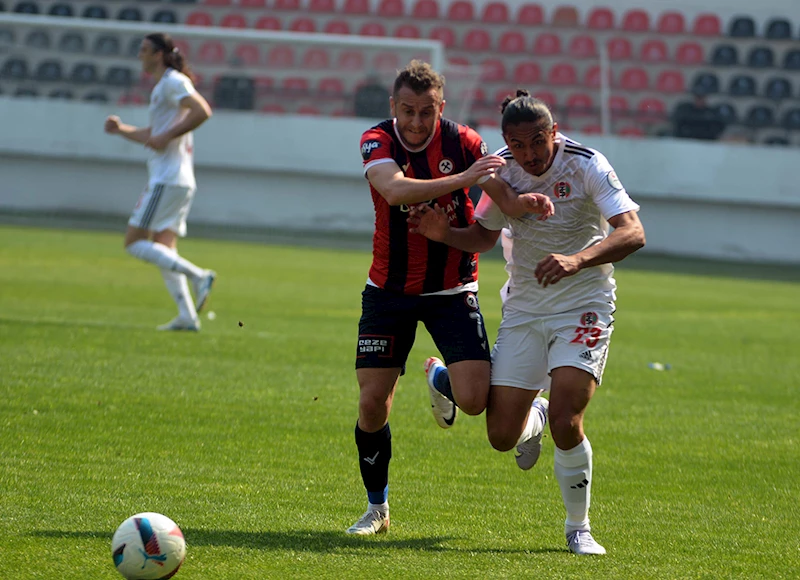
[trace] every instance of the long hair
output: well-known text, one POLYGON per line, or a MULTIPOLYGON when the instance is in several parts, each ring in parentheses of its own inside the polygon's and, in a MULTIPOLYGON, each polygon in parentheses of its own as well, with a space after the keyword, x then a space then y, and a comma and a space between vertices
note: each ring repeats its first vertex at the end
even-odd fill
POLYGON ((515 97, 507 96, 501 106, 502 118, 501 127, 503 131, 510 125, 516 125, 526 122, 543 122, 545 126, 544 129, 548 131, 552 130, 554 122, 552 113, 546 103, 531 96, 526 90, 518 89, 515 97))
POLYGON ((196 79, 191 69, 188 64, 186 57, 175 45, 173 40, 168 34, 160 33, 152 33, 144 37, 152 43, 156 51, 161 51, 163 55, 163 62, 164 66, 175 69, 188 77, 194 83, 196 79))

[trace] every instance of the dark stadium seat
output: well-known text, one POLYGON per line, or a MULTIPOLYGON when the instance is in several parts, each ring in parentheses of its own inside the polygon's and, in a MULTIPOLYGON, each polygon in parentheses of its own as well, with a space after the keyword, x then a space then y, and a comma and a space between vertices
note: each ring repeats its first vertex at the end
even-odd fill
POLYGON ((109 98, 107 93, 99 90, 95 90, 85 95, 83 99, 85 102, 100 103, 108 103, 110 99, 109 98))
POLYGON ((222 109, 243 110, 253 110, 255 103, 255 88, 253 79, 239 76, 223 76, 217 79, 213 91, 213 100, 216 108, 222 109))
POLYGON ((153 16, 152 21, 157 23, 168 24, 178 24, 178 19, 176 14, 173 10, 167 9, 163 9, 157 11, 153 16))
POLYGON ((108 13, 105 7, 101 5, 88 5, 83 11, 81 15, 83 18, 100 19, 108 19, 108 13))
POLYGON ((631 9, 626 12, 623 17, 621 28, 626 31, 631 32, 648 32, 650 29, 650 18, 647 11, 640 9, 631 9))
POLYGON ((772 68, 775 63, 775 56, 773 50, 767 46, 755 46, 750 51, 747 58, 747 65, 752 68, 757 68, 761 69, 766 68, 772 68))
POLYGON ((445 48, 451 48, 455 47, 457 41, 455 32, 452 28, 445 26, 438 26, 431 29, 429 33, 429 38, 435 40, 439 40, 445 48))
POLYGON ((196 11, 188 14, 186 18, 185 24, 191 26, 213 26, 213 18, 211 14, 207 12, 201 11, 196 11))
POLYGON ((739 121, 737 109, 733 104, 726 102, 722 102, 712 106, 718 117, 728 125, 735 124, 739 121))
POLYGON ((134 78, 134 71, 128 67, 112 66, 107 69, 104 81, 108 85, 118 87, 129 87, 133 84, 134 78))
POLYGON ((513 70, 512 77, 513 81, 518 84, 523 88, 529 85, 533 85, 539 83, 541 79, 541 70, 539 64, 533 61, 524 61, 518 63, 513 70))
POLYGON ((699 14, 695 20, 692 29, 692 34, 699 36, 719 36, 721 33, 721 23, 719 17, 714 14, 699 14))
POLYGON ((334 0, 310 0, 308 7, 308 11, 311 13, 320 14, 328 14, 336 12, 336 5, 334 0))
POLYGON ((439 19, 441 12, 439 4, 436 0, 417 0, 412 9, 412 17, 415 19, 432 20, 439 19))
POLYGON ((14 95, 16 97, 38 97, 39 93, 37 89, 32 87, 20 87, 15 90, 14 95))
POLYGON ((419 28, 415 24, 409 23, 405 23, 398 26, 394 31, 393 36, 396 38, 421 38, 421 33, 419 28))
POLYGON ((790 40, 792 37, 792 27, 790 22, 783 18, 774 18, 767 22, 764 36, 768 39, 775 40, 790 40))
POLYGON ((779 101, 792 98, 792 85, 788 78, 780 77, 775 77, 769 79, 766 83, 763 96, 772 100, 779 101))
POLYGON ((282 30, 282 25, 280 19, 274 16, 262 16, 257 20, 254 28, 258 30, 282 30))
POLYGON ((714 47, 711 58, 711 63, 715 66, 738 66, 739 62, 738 48, 732 44, 721 44, 714 47))
POLYGON ((664 70, 659 73, 655 83, 655 88, 659 93, 672 94, 683 93, 685 90, 685 80, 683 74, 678 70, 664 70))
POLYGON ((6 46, 10 47, 14 42, 15 36, 13 30, 6 28, 0 28, 0 51, 4 50, 6 46))
POLYGON ((567 53, 572 57, 578 59, 591 58, 596 58, 598 54, 595 40, 593 36, 587 35, 576 35, 571 39, 567 53))
POLYGON ((720 87, 719 77, 715 74, 711 72, 701 72, 696 75, 693 80, 691 86, 691 90, 692 94, 707 95, 715 94, 719 93, 720 87))
POLYGON ((683 15, 679 12, 666 11, 660 14, 656 26, 656 32, 663 34, 684 34, 686 30, 685 19, 683 15))
POLYGON ((625 37, 613 37, 608 40, 607 45, 608 58, 613 61, 616 60, 632 60, 633 52, 631 41, 625 37))
POLYGON ((740 75, 733 76, 730 80, 728 88, 728 94, 737 97, 752 97, 756 95, 756 83, 754 78, 749 75, 740 75))
MULTIPOLYGON (((85 39, 80 33, 72 32, 66 32, 61 38, 59 42, 59 50, 63 52, 74 53, 85 52, 85 39)), ((137 44, 137 55, 138 53, 138 42, 137 44)))
POLYGON ((539 56, 551 56, 561 54, 561 41, 558 35, 551 33, 542 33, 537 36, 534 42, 533 49, 533 53, 539 56))
POLYGON ((570 63, 559 63, 551 67, 548 73, 547 80, 548 83, 555 86, 569 86, 577 84, 577 73, 575 67, 570 63))
POLYGON ((4 2, 1 1, 3 0, 0 0, 0 12, 5 12, 6 10, 6 8, 4 2))
POLYGON ((770 146, 790 146, 790 140, 784 136, 778 135, 770 135, 763 140, 762 144, 770 146))
POLYGON ((472 3, 467 0, 455 0, 448 5, 446 16, 446 20, 451 21, 455 21, 468 22, 474 20, 474 8, 472 3))
POLYGON ((631 67, 624 70, 620 77, 620 88, 631 92, 645 91, 649 89, 649 77, 646 70, 642 67, 631 67))
POLYGON ((60 89, 56 89, 52 91, 48 94, 48 98, 54 99, 69 100, 74 99, 74 94, 71 90, 62 88, 60 89))
POLYGON ((749 109, 745 116, 744 122, 747 126, 759 128, 773 127, 775 123, 774 109, 763 105, 755 105, 749 109))
POLYGON ((497 1, 493 1, 486 4, 482 12, 480 20, 485 23, 502 24, 507 24, 509 21, 509 9, 506 3, 497 1))
POLYGON ((95 40, 92 51, 95 54, 103 56, 111 56, 118 55, 120 52, 119 36, 104 34, 98 36, 95 40))
POLYGON ((377 15, 381 18, 400 18, 405 16, 405 8, 403 0, 380 0, 377 10, 377 15))
POLYGON ((586 23, 586 27, 591 30, 611 30, 615 28, 615 20, 613 12, 610 9, 602 7, 594 8, 589 12, 586 23))
POLYGON ((35 72, 34 77, 37 81, 44 82, 60 82, 63 78, 63 70, 61 61, 49 59, 41 62, 38 65, 35 72))
POLYGON ((117 16, 117 20, 126 21, 142 21, 143 17, 142 12, 136 7, 129 7, 124 7, 119 11, 117 16))
POLYGON ((525 3, 520 6, 517 14, 516 21, 517 25, 532 26, 541 26, 544 22, 544 11, 540 5, 532 3, 525 3))
POLYGON ((300 17, 293 20, 289 25, 288 30, 295 32, 300 32, 313 33, 317 32, 317 24, 315 19, 307 17, 300 17))
POLYGON ((480 78, 481 82, 501 82, 506 80, 507 76, 507 72, 504 60, 499 58, 486 58, 480 64, 480 78))
POLYGON ((647 63, 660 63, 667 62, 669 58, 667 44, 661 39, 652 39, 643 42, 640 48, 639 57, 639 61, 647 63))
POLYGON ((310 47, 304 53, 302 59, 302 66, 304 69, 319 70, 326 70, 330 68, 330 53, 327 48, 317 47, 310 47))
POLYGON ((248 23, 246 18, 242 14, 238 13, 233 13, 223 16, 218 25, 224 28, 231 28, 244 29, 248 28, 248 23))
POLYGON ((756 34, 754 18, 747 16, 739 16, 731 20, 728 32, 728 36, 736 38, 753 38, 756 34))
POLYGON ((692 66, 702 64, 705 62, 705 55, 703 47, 700 43, 693 41, 689 41, 680 44, 677 49, 675 59, 678 64, 692 66))
POLYGON ((98 75, 96 66, 94 63, 86 62, 79 62, 74 66, 70 75, 70 80, 77 84, 89 84, 96 83, 98 79, 98 75))
POLYGON ((129 42, 127 55, 130 57, 135 57, 138 55, 142 42, 142 38, 134 37, 129 42))
POLYGON ((254 43, 241 43, 234 50, 234 58, 236 63, 247 66, 257 66, 261 61, 261 57, 259 45, 254 43))
POLYGON ((354 15, 367 15, 370 11, 370 7, 369 0, 345 0, 342 10, 343 14, 354 15))
POLYGON ((37 49, 49 49, 51 45, 51 41, 50 36, 46 30, 37 29, 30 32, 26 38, 25 42, 26 46, 37 49))
POLYGON ((793 108, 786 111, 783 115, 781 121, 781 126, 787 130, 800 131, 800 108, 793 108))
POLYGON ((503 32, 499 40, 498 49, 500 53, 522 53, 527 52, 526 39, 523 33, 518 30, 508 30, 503 32))
POLYGON ((482 52, 490 50, 491 46, 491 38, 487 30, 483 28, 472 28, 466 32, 463 42, 463 48, 469 51, 482 52))
POLYGON ((74 12, 70 4, 62 3, 55 3, 48 9, 48 14, 52 16, 66 17, 70 17, 74 16, 74 12))
POLYGON ((578 26, 579 20, 579 15, 576 7, 569 5, 563 5, 555 8, 552 17, 551 24, 558 27, 573 28, 578 26))
POLYGON ((800 70, 800 49, 793 49, 786 52, 784 57, 783 64, 783 68, 787 70, 800 70))
POLYGON ((14 13, 25 14, 39 14, 39 9, 38 4, 32 1, 28 0, 24 0, 17 3, 13 10, 14 13))

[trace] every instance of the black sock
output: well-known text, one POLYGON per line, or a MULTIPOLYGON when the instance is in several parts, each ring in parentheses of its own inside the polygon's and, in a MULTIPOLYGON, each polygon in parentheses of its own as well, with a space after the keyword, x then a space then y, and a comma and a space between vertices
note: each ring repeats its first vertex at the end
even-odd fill
POLYGON ((376 432, 370 433, 363 431, 357 424, 355 430, 355 438, 359 456, 359 465, 363 483, 367 491, 369 501, 374 504, 383 503, 387 500, 388 488, 388 468, 392 453, 391 446, 391 434, 388 422, 383 428, 376 432), (374 501, 382 498, 383 501, 374 501))

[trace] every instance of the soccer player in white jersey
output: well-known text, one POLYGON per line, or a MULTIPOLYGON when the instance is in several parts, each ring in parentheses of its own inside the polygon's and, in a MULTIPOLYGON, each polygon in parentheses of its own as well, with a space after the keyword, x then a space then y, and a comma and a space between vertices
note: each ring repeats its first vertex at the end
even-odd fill
POLYGON ((177 251, 177 239, 186 235, 186 219, 191 207, 196 187, 193 164, 193 130, 209 119, 212 113, 209 104, 194 88, 186 61, 169 36, 161 33, 152 33, 143 38, 138 55, 144 72, 151 74, 156 82, 151 94, 149 110, 150 124, 146 128, 123 124, 118 116, 109 116, 105 122, 105 131, 144 145, 151 150, 148 165, 149 181, 131 215, 124 241, 125 248, 131 255, 159 267, 168 290, 178 306, 179 314, 175 319, 157 328, 161 330, 200 330, 199 313, 205 304, 216 277, 215 272, 197 266, 179 255, 177 251), (187 277, 191 280, 196 303, 190 295, 187 277))
MULTIPOLYGON (((583 430, 583 417, 591 397, 601 381, 612 332, 616 285, 612 265, 645 245, 645 234, 637 213, 639 206, 630 198, 607 159, 597 151, 569 139, 560 133, 546 104, 518 90, 516 98, 507 98, 503 105, 502 131, 507 146, 497 152, 506 159, 506 165, 498 168, 492 179, 503 179, 518 192, 539 191, 551 196, 556 212, 544 222, 531 215, 513 219, 502 214, 487 195, 483 195, 475 215, 477 222, 465 228, 449 228, 440 208, 418 207, 411 218, 417 232, 465 251, 485 251, 492 248, 501 234, 509 278, 502 289, 503 317, 492 354, 491 387, 486 413, 488 439, 496 450, 507 451, 517 446, 517 462, 522 469, 530 469, 538 460, 543 429, 548 419, 555 446, 555 474, 567 513, 565 527, 568 549, 577 554, 605 554, 605 549, 590 535, 589 510, 592 480, 592 448, 583 430), (543 390, 550 390, 549 400, 537 396, 543 390)), ((429 382, 440 383, 448 380, 446 369, 436 363, 428 374, 429 382)))

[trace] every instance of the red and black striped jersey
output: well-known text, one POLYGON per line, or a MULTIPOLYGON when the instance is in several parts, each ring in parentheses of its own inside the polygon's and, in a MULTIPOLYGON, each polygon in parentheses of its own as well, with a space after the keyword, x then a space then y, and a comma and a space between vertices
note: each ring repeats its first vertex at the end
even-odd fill
MULTIPOLYGON (((431 241, 419 234, 410 234, 408 221, 408 205, 392 206, 370 185, 376 217, 373 241, 373 260, 369 275, 370 280, 379 287, 391 291, 411 295, 427 294, 444 291, 477 281, 478 271, 478 254, 461 251, 438 242, 431 241)), ((442 118, 428 145, 420 151, 409 151, 403 144, 395 129, 393 120, 387 120, 364 132, 361 139, 361 149, 365 174, 369 168, 381 163, 395 162, 405 176, 417 179, 433 179, 463 172, 487 152, 486 146, 477 132, 470 128, 442 118)), ((456 190, 430 201, 446 209, 453 227, 465 227, 474 222, 474 209, 466 188, 456 190)))

